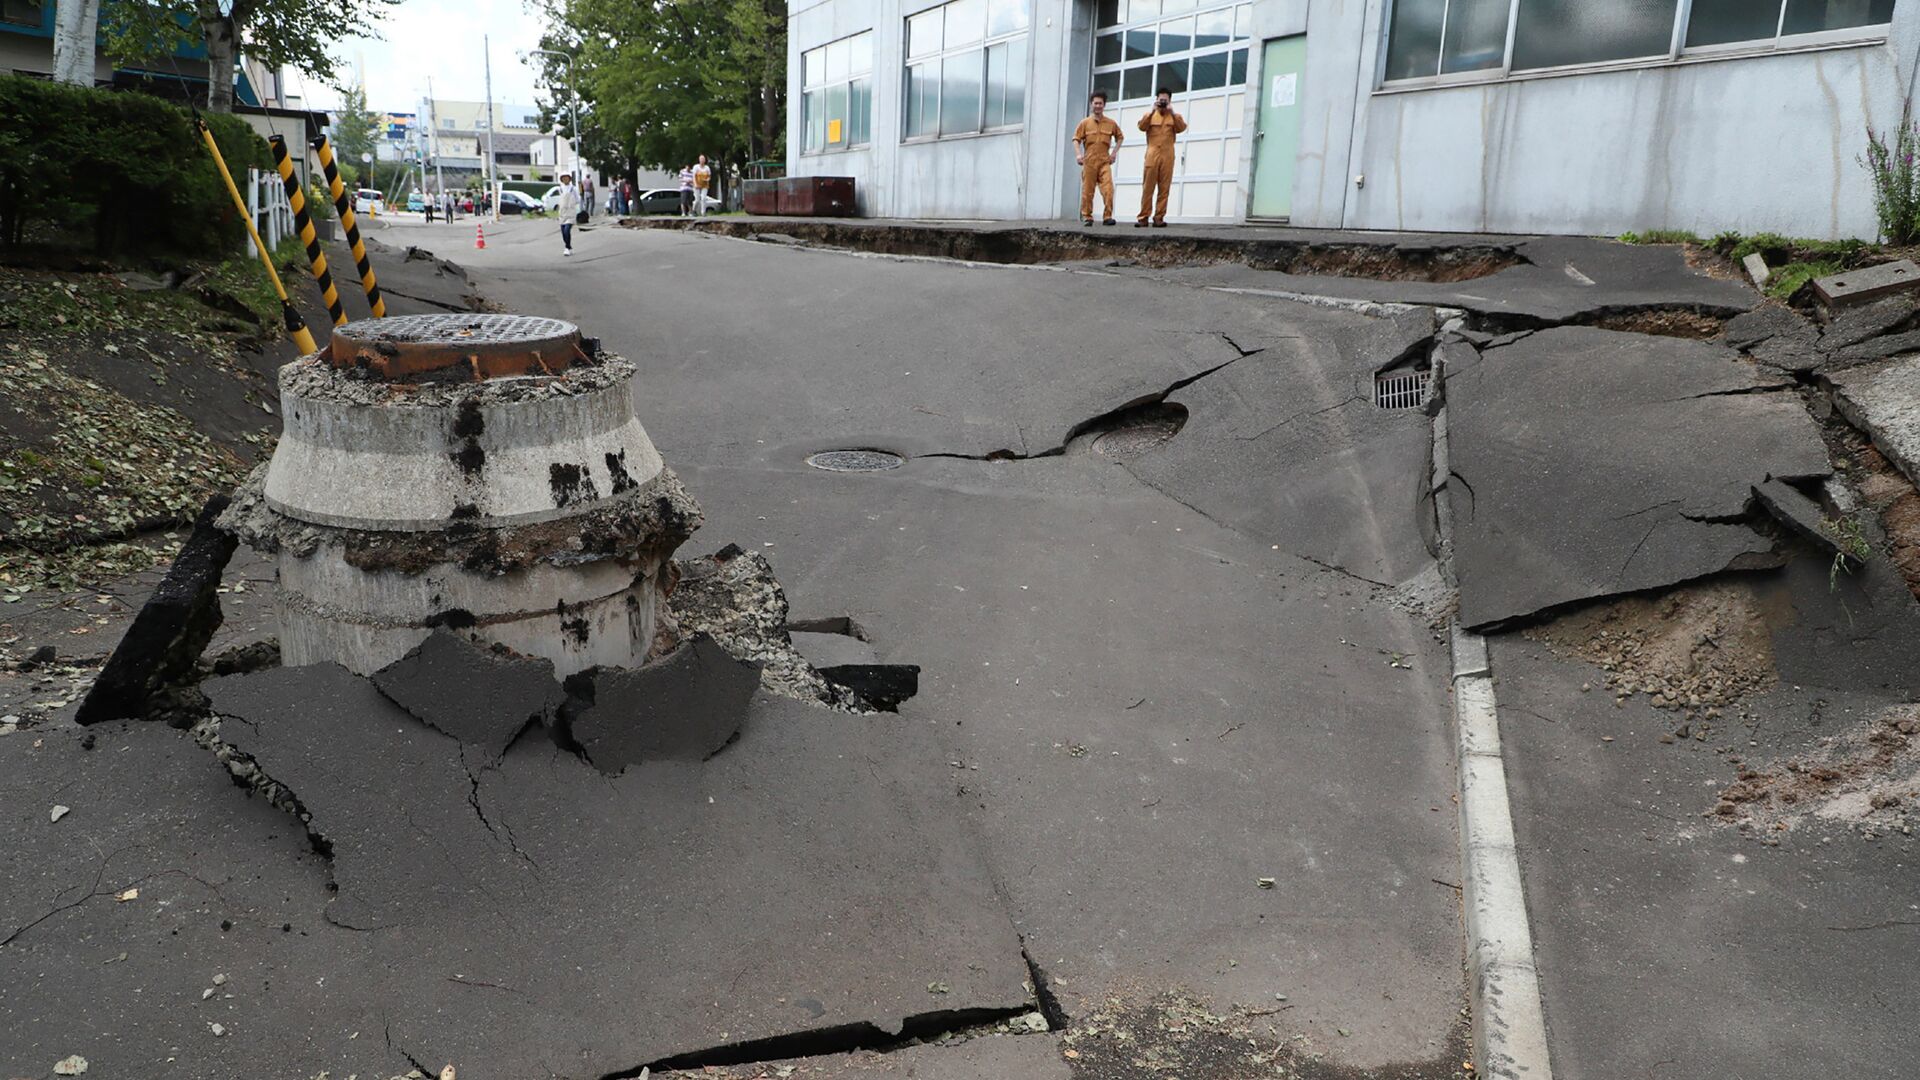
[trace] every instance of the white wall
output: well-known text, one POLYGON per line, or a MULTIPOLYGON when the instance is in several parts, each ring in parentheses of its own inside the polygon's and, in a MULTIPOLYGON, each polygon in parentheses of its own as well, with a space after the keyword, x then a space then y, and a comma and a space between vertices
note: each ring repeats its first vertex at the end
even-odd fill
MULTIPOLYGON (((1870 237, 1876 232, 1868 174, 1858 165, 1868 123, 1882 129, 1897 123, 1920 53, 1920 0, 1900 0, 1889 42, 1765 56, 1667 62, 1575 75, 1536 76, 1438 88, 1382 91, 1375 88, 1387 0, 1255 0, 1248 84, 1259 87, 1263 41, 1308 32, 1292 224, 1330 228, 1607 234, 1657 228, 1870 237)), ((946 218, 1056 219, 1078 204, 1078 178, 1066 140, 1085 107, 1093 0, 1033 0, 1027 117, 1022 131, 901 146, 903 18, 935 0, 795 0, 790 21, 789 175, 852 175, 865 215, 946 218), (874 30, 874 144, 861 150, 813 155, 797 153, 803 137, 799 57, 807 49, 868 28, 874 30)), ((1251 197, 1258 99, 1251 93, 1243 122, 1241 189, 1251 197)))
POLYGON ((1025 120, 1018 130, 903 144, 904 19, 943 0, 821 0, 804 7, 790 6, 788 94, 788 176, 853 176, 860 213, 867 216, 984 219, 1050 218, 1059 215, 1063 189, 1060 158, 1072 159, 1066 139, 1082 113, 1078 87, 1085 87, 1090 34, 1084 0, 1031 0, 1025 120), (804 122, 800 56, 809 49, 870 28, 874 33, 872 145, 852 150, 803 155, 804 122), (1078 77, 1062 78, 1059 71, 1077 55, 1078 77))

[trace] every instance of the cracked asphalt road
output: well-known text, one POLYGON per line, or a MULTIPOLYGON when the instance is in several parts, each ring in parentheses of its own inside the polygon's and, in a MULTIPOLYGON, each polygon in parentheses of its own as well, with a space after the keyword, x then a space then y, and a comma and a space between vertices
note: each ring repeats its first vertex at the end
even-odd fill
POLYGON ((1404 580, 1423 568, 1414 488, 1426 465, 1424 419, 1360 415, 1345 454, 1236 453, 1293 416, 1350 400, 1406 343, 1385 321, 1334 310, 1096 274, 894 260, 661 232, 593 229, 563 263, 543 227, 502 230, 468 267, 482 291, 518 310, 566 317, 637 362, 640 418, 709 514, 691 549, 727 538, 768 554, 800 619, 852 614, 875 638, 883 661, 922 664, 922 688, 901 719, 934 729, 956 766, 945 795, 979 832, 1009 914, 1070 1016, 1087 1014, 1109 995, 1186 985, 1219 1008, 1289 997, 1286 1025, 1342 1059, 1364 1065, 1431 1058, 1442 1049, 1464 999, 1456 893, 1439 884, 1456 876, 1444 655, 1421 619, 1390 607, 1369 583, 1299 557, 1290 541, 1310 530, 1359 577, 1404 580), (1034 453, 1062 444, 1077 424, 1221 366, 1177 392, 1192 414, 1166 447, 1123 465, 1085 452, 1021 461, 975 461, 922 454, 1034 453), (805 454, 838 447, 882 447, 910 456, 900 470, 855 477, 807 469, 805 454))

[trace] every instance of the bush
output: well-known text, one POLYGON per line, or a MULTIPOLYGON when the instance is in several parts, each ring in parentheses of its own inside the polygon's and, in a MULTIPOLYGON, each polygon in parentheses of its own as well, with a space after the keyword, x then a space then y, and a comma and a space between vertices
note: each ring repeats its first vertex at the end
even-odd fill
MULTIPOLYGON (((89 238, 95 254, 162 253, 191 256, 221 254, 234 248, 245 237, 242 222, 188 111, 145 94, 77 87, 17 76, 0 76, 0 243, 15 247, 26 240, 28 226, 58 243, 89 238)), ((267 145, 246 123, 232 116, 206 117, 228 166, 243 184, 247 168, 271 168, 267 145)))
POLYGON ((1920 135, 1908 114, 1904 113, 1890 143, 1886 134, 1867 128, 1868 148, 1861 162, 1868 170, 1874 186, 1874 199, 1881 235, 1890 245, 1905 246, 1920 240, 1920 169, 1916 168, 1915 156, 1920 150, 1920 135))

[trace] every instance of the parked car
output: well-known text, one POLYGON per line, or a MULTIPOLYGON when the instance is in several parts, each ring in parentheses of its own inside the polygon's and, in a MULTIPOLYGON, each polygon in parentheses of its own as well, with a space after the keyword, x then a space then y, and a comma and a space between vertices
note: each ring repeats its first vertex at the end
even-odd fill
POLYGON ((368 189, 364 188, 354 191, 354 210, 356 214, 369 214, 376 216, 386 211, 383 193, 376 189, 368 189))
POLYGON ((549 212, 557 212, 560 200, 561 186, 556 184, 550 187, 540 199, 540 207, 549 212))
POLYGON ((520 214, 542 210, 541 204, 525 193, 509 189, 500 192, 500 210, 502 214, 520 214))
POLYGON ((415 191, 408 194, 406 202, 406 209, 411 212, 423 212, 427 205, 421 192, 415 191))
POLYGON ((633 213, 642 214, 677 214, 680 209, 680 194, 677 188, 658 188, 644 191, 636 195, 633 213))

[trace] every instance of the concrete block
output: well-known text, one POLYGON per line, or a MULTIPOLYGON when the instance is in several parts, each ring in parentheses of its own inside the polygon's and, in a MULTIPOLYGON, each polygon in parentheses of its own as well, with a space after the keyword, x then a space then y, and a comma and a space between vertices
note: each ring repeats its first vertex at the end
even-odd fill
POLYGON ((1909 260, 1904 259, 1875 266, 1862 268, 1816 279, 1813 283, 1816 296, 1831 309, 1867 302, 1885 296, 1920 288, 1920 266, 1909 260))
POLYGON ((1757 252, 1753 252, 1746 255, 1743 259, 1743 264, 1755 286, 1762 288, 1770 277, 1770 270, 1761 254, 1757 252))
POLYGON ((1887 363, 1837 372, 1827 377, 1836 407, 1853 424, 1868 434, 1875 446, 1913 482, 1920 485, 1920 355, 1887 363))

